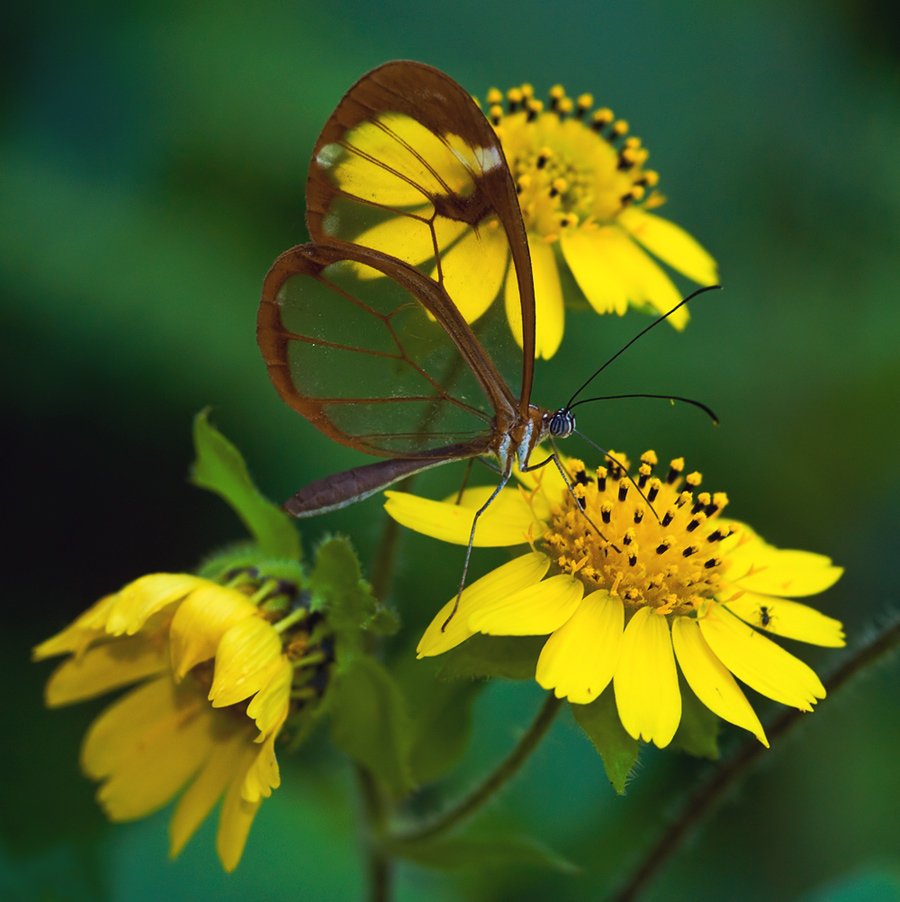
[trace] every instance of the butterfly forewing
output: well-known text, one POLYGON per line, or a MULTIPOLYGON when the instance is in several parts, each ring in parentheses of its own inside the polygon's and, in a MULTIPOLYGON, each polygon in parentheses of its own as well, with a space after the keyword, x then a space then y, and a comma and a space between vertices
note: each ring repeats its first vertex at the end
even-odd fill
POLYGON ((470 97, 452 80, 426 65, 392 62, 364 76, 346 95, 326 125, 316 145, 307 186, 308 224, 313 243, 284 253, 267 276, 259 318, 259 343, 281 396, 330 437, 369 453, 387 456, 420 456, 433 447, 463 443, 479 454, 494 429, 506 428, 517 410, 527 411, 533 364, 534 299, 528 248, 513 182, 494 131, 470 97), (519 301, 520 338, 526 361, 506 322, 502 299, 512 293, 519 301))
MULTIPOLYGON (((401 62, 387 64, 366 75, 348 92, 322 131, 315 148, 307 186, 308 220, 311 238, 319 244, 352 243, 407 262, 443 286, 466 322, 475 323, 506 290, 523 296, 525 359, 533 359, 533 290, 527 241, 514 186, 497 135, 471 97, 446 75, 424 65, 401 62)), ((496 336, 489 351, 526 407, 530 391, 530 365, 523 374, 522 355, 510 333, 496 336)), ((521 310, 513 318, 522 320, 521 310)))

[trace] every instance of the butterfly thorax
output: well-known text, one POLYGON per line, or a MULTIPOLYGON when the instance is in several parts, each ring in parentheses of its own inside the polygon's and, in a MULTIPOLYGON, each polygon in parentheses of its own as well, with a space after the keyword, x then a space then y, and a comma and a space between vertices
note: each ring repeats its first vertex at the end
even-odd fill
POLYGON ((566 438, 575 431, 575 418, 571 411, 565 408, 552 412, 534 405, 529 405, 527 416, 517 415, 510 423, 504 424, 495 421, 495 438, 491 451, 498 459, 502 472, 507 475, 511 472, 513 461, 517 462, 521 470, 526 470, 529 466, 532 454, 539 444, 549 437, 558 438, 566 438))

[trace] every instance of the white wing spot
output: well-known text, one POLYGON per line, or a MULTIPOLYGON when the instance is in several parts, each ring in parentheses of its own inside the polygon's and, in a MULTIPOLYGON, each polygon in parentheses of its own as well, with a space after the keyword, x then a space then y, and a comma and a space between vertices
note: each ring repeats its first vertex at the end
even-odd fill
POLYGON ((325 169, 332 167, 336 163, 338 158, 344 150, 338 143, 332 143, 323 146, 316 157, 316 162, 325 169))

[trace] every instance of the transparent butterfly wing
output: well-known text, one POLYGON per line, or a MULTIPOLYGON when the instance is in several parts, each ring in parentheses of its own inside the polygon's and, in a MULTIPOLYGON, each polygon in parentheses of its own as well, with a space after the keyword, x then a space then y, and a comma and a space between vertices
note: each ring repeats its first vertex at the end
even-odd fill
POLYGON ((527 410, 533 362, 534 297, 527 243, 512 180, 494 131, 467 93, 437 70, 414 63, 389 63, 363 77, 343 99, 317 141, 307 186, 308 224, 313 243, 284 253, 267 277, 259 318, 259 343, 281 396, 330 437, 369 453, 391 456, 417 456, 433 445, 460 442, 481 446, 493 428, 502 428, 518 409, 527 410), (519 287, 525 339, 525 361, 496 302, 509 272, 519 287), (517 398, 508 379, 520 390, 517 398))

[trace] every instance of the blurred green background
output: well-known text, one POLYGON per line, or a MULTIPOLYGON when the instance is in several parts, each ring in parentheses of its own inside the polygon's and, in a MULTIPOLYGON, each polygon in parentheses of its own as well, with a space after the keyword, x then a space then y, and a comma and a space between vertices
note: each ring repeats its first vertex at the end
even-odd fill
MULTIPOLYGON (((153 2, 10 3, 0 35, 0 227, 7 536, 5 624, 0 637, 10 730, 0 748, 0 898, 29 900, 352 899, 362 895, 353 786, 347 767, 319 741, 283 764, 284 785, 260 811, 239 871, 223 876, 213 851, 214 825, 207 824, 175 864, 166 859, 168 811, 125 827, 106 825, 76 767, 80 737, 102 702, 47 713, 40 696, 50 665, 29 665, 27 650, 107 592, 145 572, 189 570, 216 545, 242 537, 239 525, 219 500, 187 485, 191 417, 208 404, 219 427, 242 448, 263 491, 281 501, 309 480, 364 461, 327 441, 276 397, 254 342, 261 279, 277 253, 305 239, 303 191, 310 150, 324 120, 356 77, 389 58, 418 58, 448 72, 474 94, 531 80, 540 95, 557 82, 613 108, 645 142, 669 202, 661 212, 690 230, 717 257, 726 291, 698 299, 685 334, 658 328, 604 375, 604 391, 673 392, 700 398, 721 414, 718 430, 695 411, 647 401, 599 405, 580 416, 579 426, 598 442, 635 455, 652 446, 664 460, 683 453, 711 490, 727 490, 731 511, 776 544, 824 552, 848 569, 844 579, 816 604, 845 622, 852 645, 897 606, 899 476, 892 458, 899 444, 900 25, 886 2, 757 2, 459 3, 153 2)), ((900 899, 900 730, 897 657, 822 705, 767 760, 648 892, 646 899, 900 899)), ((566 715, 481 824, 532 833, 584 866, 579 877, 500 871, 451 877, 401 869, 401 899, 597 899, 623 871, 709 764, 646 748, 626 798, 615 797, 587 740, 566 715)), ((393 596, 406 624, 393 652, 402 655, 455 585, 462 554, 418 536, 405 536, 393 596)), ((535 402, 553 407, 647 320, 570 314, 563 352, 537 371, 535 402)), ((446 794, 462 791, 509 750, 541 701, 536 685, 492 685, 478 701, 472 750, 446 794)), ((334 517, 303 524, 308 549, 326 529, 349 533, 370 573, 384 517, 374 499, 334 517)), ((839 653, 787 644, 822 673, 837 663, 839 653)), ((421 486, 436 495, 460 478, 457 471, 421 486)), ((482 573, 500 559, 478 551, 475 568, 482 573)), ((743 737, 725 730, 725 747, 743 737)))

